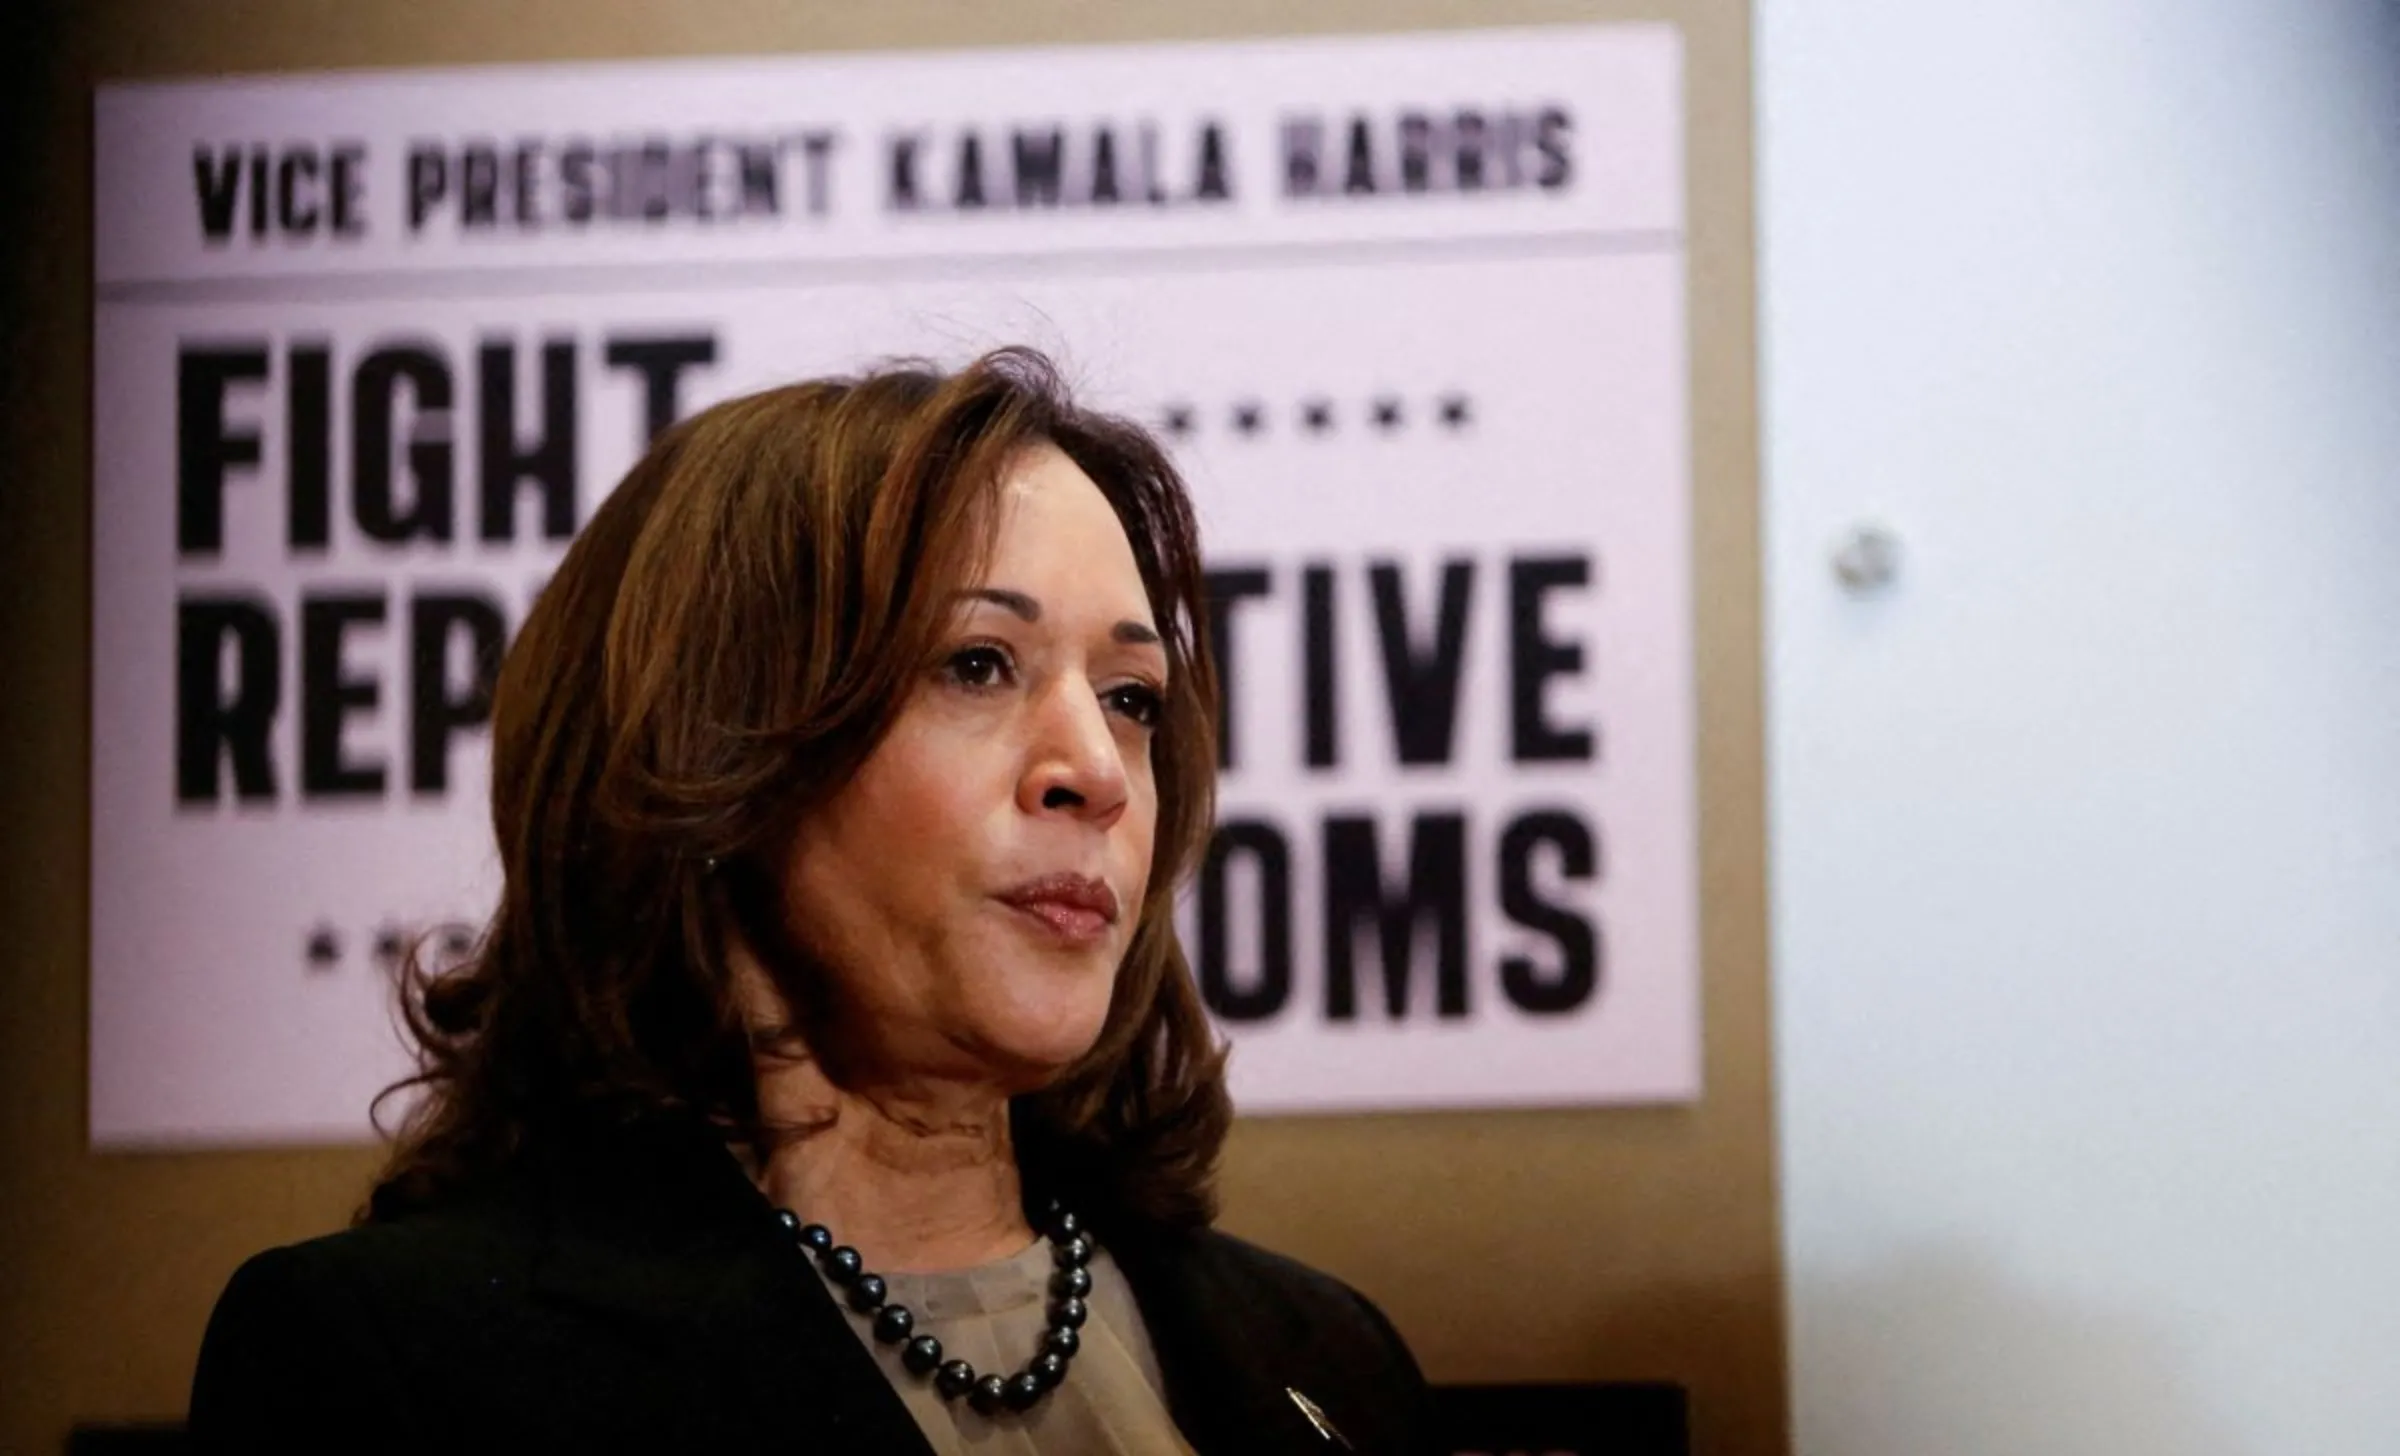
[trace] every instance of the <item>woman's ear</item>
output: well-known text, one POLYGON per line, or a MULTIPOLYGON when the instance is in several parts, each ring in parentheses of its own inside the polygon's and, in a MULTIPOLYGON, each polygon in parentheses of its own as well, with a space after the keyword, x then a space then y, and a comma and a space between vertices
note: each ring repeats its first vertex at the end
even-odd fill
POLYGON ((803 946, 786 899, 790 854, 747 853, 723 859, 716 875, 707 882, 734 1004, 748 1032, 754 1054, 786 1061, 817 1061, 827 1074, 840 1079, 857 1072, 843 1038, 835 1032, 837 987, 803 946))
POLYGON ((788 1055, 787 1044, 801 1042, 797 1016, 736 916, 721 913, 717 919, 719 946, 734 1007, 748 1035, 755 1053, 788 1055))
POLYGON ((795 1002, 791 991, 807 992, 812 982, 795 971, 800 955, 781 919, 782 903, 777 884, 759 872, 752 860, 726 860, 706 883, 717 942, 733 1006, 747 1033, 754 1056, 786 1061, 812 1060, 810 1028, 824 1015, 823 1008, 795 1002))

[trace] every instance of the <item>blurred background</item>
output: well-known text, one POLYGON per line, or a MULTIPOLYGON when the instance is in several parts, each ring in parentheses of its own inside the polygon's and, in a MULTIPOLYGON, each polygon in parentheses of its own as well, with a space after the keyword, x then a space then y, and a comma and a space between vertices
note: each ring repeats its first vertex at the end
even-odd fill
POLYGON ((493 62, 1096 43, 1663 19, 1683 37, 1703 1093, 1676 1105, 1247 1119, 1229 1151, 1227 1225, 1353 1279, 1390 1310, 1438 1382, 1669 1382, 1687 1395, 1692 1451, 1857 1456, 2001 1452, 2381 1456, 2400 1442, 2400 727, 2400 10, 2385 0, 2121 0, 1319 4, 815 4, 23 3, 5 25, 5 474, 0 476, 0 805, 0 1453, 61 1451, 73 1426, 177 1419, 208 1306, 242 1256, 338 1226, 362 1193, 372 1148, 91 1151, 85 1095, 92 717, 92 85, 108 80, 493 62))

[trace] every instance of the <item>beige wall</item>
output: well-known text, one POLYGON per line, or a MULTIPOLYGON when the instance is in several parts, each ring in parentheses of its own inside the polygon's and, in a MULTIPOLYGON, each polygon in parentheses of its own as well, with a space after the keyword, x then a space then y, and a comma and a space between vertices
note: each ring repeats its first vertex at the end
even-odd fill
POLYGON ((0 707, 0 1173, 0 1454, 57 1452, 72 1421, 179 1416, 202 1323, 221 1282, 247 1252, 335 1227, 362 1192, 371 1150, 93 1155, 84 1149, 89 619, 89 85, 94 78, 749 51, 1098 41, 1624 18, 1669 18, 1684 26, 1689 64, 1707 1097, 1692 1108, 1250 1121, 1235 1133, 1225 1177, 1228 1226, 1350 1278, 1384 1303, 1437 1380, 1666 1378, 1689 1386, 1702 1456, 1760 1456, 1786 1448, 1765 963, 1751 204, 1749 10, 1744 0, 1332 0, 1302 9, 1265 0, 990 3, 532 0, 497 7, 468 0, 14 1, 0 105, 22 119, 7 160, 5 413, 0 422, 0 639, 9 645, 0 707))

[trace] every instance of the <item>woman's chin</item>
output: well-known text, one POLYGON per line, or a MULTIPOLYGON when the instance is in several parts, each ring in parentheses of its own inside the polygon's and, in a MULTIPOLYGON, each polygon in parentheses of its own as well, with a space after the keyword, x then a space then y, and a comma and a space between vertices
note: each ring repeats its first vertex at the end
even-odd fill
POLYGON ((999 1024, 987 1024, 978 1040, 997 1081, 1013 1096, 1036 1091, 1055 1083, 1087 1055, 1097 1042, 1104 1025, 1106 1009, 1103 1005, 1096 1014, 1065 1008, 1049 1016, 1014 1016, 999 1024))

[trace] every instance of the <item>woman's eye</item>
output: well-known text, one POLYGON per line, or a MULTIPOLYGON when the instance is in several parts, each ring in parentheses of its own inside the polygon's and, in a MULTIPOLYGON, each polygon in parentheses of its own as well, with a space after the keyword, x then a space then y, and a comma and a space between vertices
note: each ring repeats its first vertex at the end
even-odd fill
POLYGON ((1156 728, 1163 716, 1163 696, 1158 690, 1143 684, 1128 684, 1112 690, 1107 694, 1107 701, 1112 709, 1143 728, 1156 728))
POLYGON ((1012 666, 1006 654, 998 648, 986 645, 979 645, 962 649, 952 654, 945 663, 945 672, 954 681, 969 688, 991 688, 1003 686, 1009 681, 1012 666))

